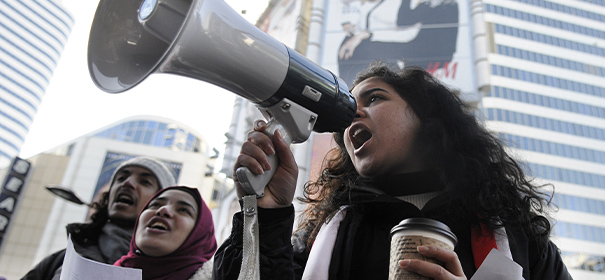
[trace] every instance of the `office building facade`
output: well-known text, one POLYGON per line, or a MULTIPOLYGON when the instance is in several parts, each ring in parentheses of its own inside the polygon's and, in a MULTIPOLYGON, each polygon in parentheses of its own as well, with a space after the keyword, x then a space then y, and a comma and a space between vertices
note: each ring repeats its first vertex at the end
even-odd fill
POLYGON ((553 239, 561 249, 564 260, 576 279, 605 279, 605 67, 605 1, 561 1, 527 0, 505 1, 483 0, 483 10, 486 27, 489 32, 488 53, 491 87, 489 93, 482 98, 482 109, 487 125, 501 136, 526 164, 527 170, 542 183, 552 183, 556 189, 552 200, 560 209, 553 217, 553 239))
POLYGON ((44 95, 54 70, 58 63, 74 23, 74 19, 59 1, 0 1, 0 74, 0 129, 0 168, 4 168, 18 155, 44 95))

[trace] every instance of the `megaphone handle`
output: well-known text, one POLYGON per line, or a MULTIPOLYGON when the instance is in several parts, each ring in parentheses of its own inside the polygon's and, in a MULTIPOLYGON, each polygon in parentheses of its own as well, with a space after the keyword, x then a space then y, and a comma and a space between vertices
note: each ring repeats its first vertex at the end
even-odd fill
MULTIPOLYGON (((247 167, 239 167, 236 171, 236 175, 241 186, 246 193, 250 195, 255 194, 259 198, 264 196, 264 190, 269 181, 272 179, 279 165, 279 157, 274 153, 273 155, 268 155, 268 159, 271 166, 271 169, 260 175, 253 174, 247 167)), ((292 143, 282 125, 272 118, 267 124, 267 129, 263 132, 272 139, 276 130, 279 130, 281 135, 288 144, 292 143)))

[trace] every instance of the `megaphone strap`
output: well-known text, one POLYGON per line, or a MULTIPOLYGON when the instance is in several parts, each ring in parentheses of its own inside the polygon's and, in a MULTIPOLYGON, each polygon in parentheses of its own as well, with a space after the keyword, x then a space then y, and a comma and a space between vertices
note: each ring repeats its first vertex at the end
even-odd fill
POLYGON ((254 195, 247 195, 243 197, 244 230, 243 231, 243 257, 238 280, 248 280, 246 279, 260 280, 259 255, 259 237, 258 218, 257 197, 254 195))

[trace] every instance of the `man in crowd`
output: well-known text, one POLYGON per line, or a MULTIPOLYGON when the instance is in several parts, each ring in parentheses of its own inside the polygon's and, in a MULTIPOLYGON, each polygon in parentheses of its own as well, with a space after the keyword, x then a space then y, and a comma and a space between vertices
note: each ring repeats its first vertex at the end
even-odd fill
MULTIPOLYGON (((135 157, 121 164, 113 174, 110 180, 110 187, 108 192, 104 194, 100 202, 95 204, 96 211, 92 216, 92 223, 75 223, 67 225, 67 232, 71 237, 75 250, 83 257, 108 264, 112 264, 129 251, 129 246, 137 216, 150 198, 160 189, 177 184, 173 175, 164 164, 154 159, 146 157, 135 157)), ((63 249, 46 257, 24 276, 21 280, 59 280, 60 274, 66 249, 63 249)))

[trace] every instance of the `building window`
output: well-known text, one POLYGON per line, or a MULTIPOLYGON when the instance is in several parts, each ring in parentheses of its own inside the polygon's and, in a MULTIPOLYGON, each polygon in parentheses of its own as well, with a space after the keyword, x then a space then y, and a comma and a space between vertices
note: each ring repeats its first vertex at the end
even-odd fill
MULTIPOLYGON (((577 82, 556 77, 553 77, 521 70, 514 69, 516 74, 517 75, 512 75, 513 72, 510 67, 496 65, 492 65, 492 75, 501 76, 519 80, 519 73, 527 72, 522 75, 529 77, 523 81, 526 81, 532 83, 574 91, 580 93, 601 97, 605 97, 605 88, 601 87, 577 82)), ((525 99, 524 102, 528 102, 525 99)))
MULTIPOLYGON (((532 22, 551 27, 576 33, 598 38, 605 38, 605 32, 583 26, 576 25, 571 23, 558 20, 524 12, 501 7, 490 4, 486 4, 484 9, 488 12, 518 19, 520 20, 532 22)), ((567 6, 559 5, 555 10, 575 15, 578 11, 588 13, 588 12, 579 9, 573 8, 567 6)), ((602 18, 598 21, 602 22, 605 21, 602 15, 594 14, 598 18, 602 18)), ((547 37, 548 42, 552 40, 552 37, 547 37)), ((524 3, 528 1, 520 1, 524 3)))
POLYGON ((214 190, 213 188, 212 193, 211 199, 214 201, 218 201, 220 199, 219 195, 220 197, 220 191, 219 191, 215 189, 214 190))
POLYGON ((572 41, 568 40, 545 35, 529 31, 522 30, 505 26, 500 26, 500 24, 495 24, 496 33, 499 33, 530 40, 546 44, 550 43, 551 45, 574 50, 591 54, 601 56, 605 56, 605 49, 572 41), (514 35, 518 33, 518 35, 514 35), (550 38, 547 40, 546 38, 550 38))

